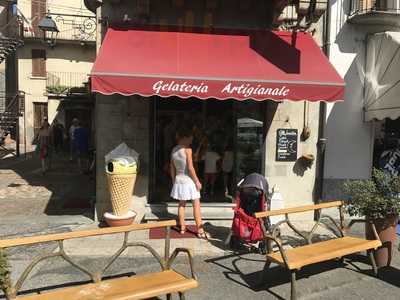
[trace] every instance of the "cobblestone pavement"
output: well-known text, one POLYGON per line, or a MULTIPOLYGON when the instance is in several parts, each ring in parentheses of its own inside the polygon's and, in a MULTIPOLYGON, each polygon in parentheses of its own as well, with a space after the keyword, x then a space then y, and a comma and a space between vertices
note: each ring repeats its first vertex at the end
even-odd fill
POLYGON ((51 170, 46 173, 47 174, 42 176, 39 157, 31 154, 28 159, 18 158, 0 159, 0 218, 21 216, 40 215, 64 215, 68 214, 77 215, 77 214, 86 215, 92 214, 91 203, 94 199, 95 191, 95 182, 87 175, 80 174, 76 162, 70 162, 66 155, 56 155, 53 157, 51 170))

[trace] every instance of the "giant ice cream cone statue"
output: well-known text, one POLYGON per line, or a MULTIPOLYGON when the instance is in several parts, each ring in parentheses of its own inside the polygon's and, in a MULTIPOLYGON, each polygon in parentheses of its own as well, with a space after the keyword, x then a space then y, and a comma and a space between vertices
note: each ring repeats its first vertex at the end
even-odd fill
POLYGON ((133 158, 126 156, 121 156, 109 160, 106 165, 106 170, 108 186, 110 193, 111 205, 113 210, 113 214, 107 213, 104 216, 108 224, 112 226, 129 225, 133 220, 135 213, 130 210, 130 206, 132 197, 137 175, 137 166, 136 162, 133 158))

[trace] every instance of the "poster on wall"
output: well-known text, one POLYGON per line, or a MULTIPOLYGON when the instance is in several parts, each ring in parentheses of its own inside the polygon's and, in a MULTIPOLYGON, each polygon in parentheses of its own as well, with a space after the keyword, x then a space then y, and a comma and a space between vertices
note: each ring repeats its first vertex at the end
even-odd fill
POLYGON ((298 129, 279 129, 277 130, 276 151, 276 161, 287 162, 292 162, 297 160, 298 129))

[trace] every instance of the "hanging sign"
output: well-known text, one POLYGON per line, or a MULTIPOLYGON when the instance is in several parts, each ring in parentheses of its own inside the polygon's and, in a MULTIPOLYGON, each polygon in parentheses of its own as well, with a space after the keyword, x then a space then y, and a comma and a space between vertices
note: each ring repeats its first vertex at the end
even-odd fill
POLYGON ((298 129, 277 129, 276 152, 276 161, 284 161, 289 162, 297 160, 297 153, 298 129))

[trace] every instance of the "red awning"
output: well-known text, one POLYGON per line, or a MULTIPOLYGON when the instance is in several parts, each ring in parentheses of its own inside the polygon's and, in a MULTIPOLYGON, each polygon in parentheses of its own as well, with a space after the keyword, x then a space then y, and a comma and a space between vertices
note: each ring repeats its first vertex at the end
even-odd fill
POLYGON ((196 97, 201 99, 214 98, 219 99, 292 100, 325 101, 332 102, 344 99, 344 82, 308 33, 301 33, 260 31, 243 34, 211 34, 108 29, 107 33, 91 73, 92 91, 107 95, 113 94, 130 95, 136 94, 146 96, 158 95, 163 97, 178 96, 183 98, 196 97))

